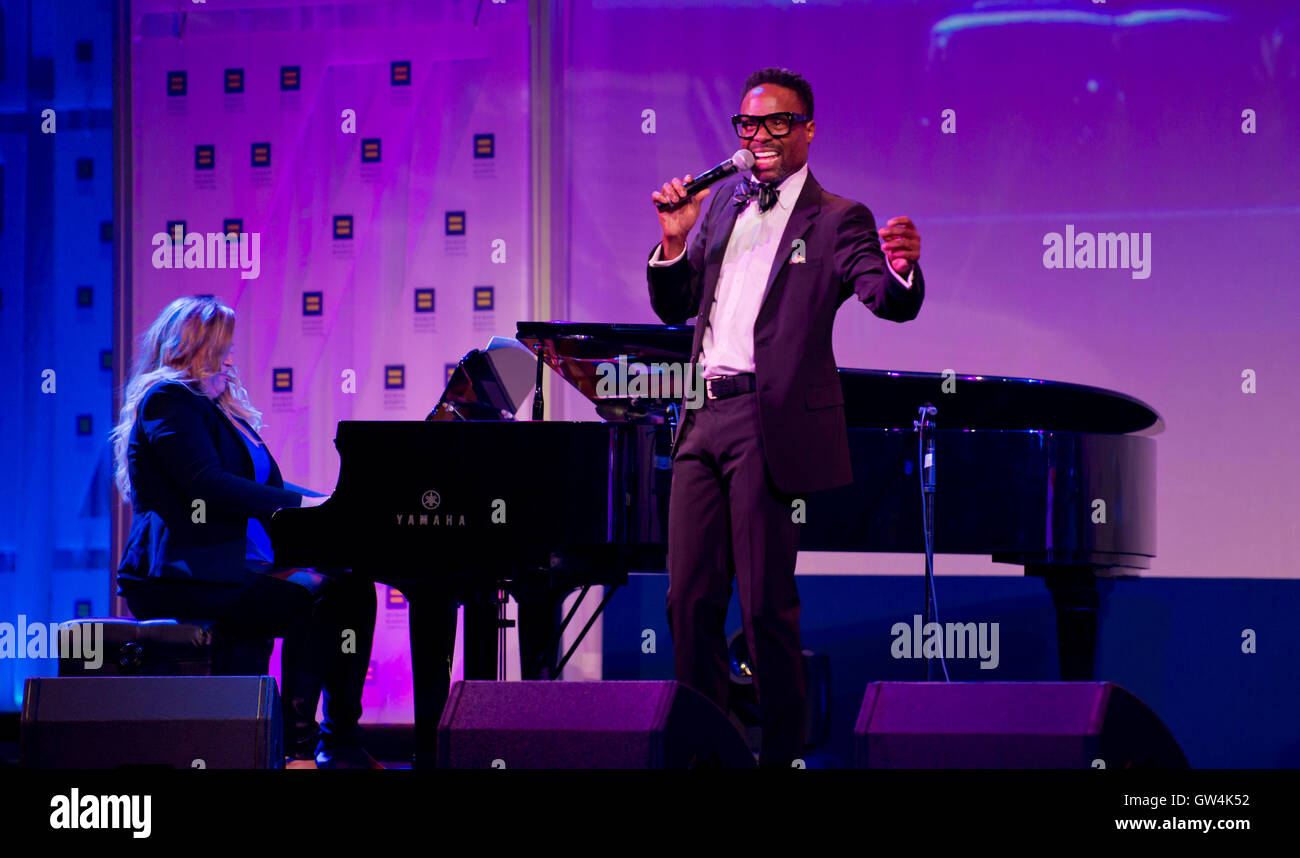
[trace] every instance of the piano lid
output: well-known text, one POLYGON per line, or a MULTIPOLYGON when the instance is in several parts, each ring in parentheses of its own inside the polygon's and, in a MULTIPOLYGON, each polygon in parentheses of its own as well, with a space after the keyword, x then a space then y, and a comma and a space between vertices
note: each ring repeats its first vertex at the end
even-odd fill
MULTIPOLYGON (((1154 435, 1164 430, 1163 420, 1151 406, 1126 394, 1086 385, 1047 380, 958 373, 952 376, 945 393, 943 374, 886 370, 839 368, 849 428, 912 429, 918 406, 928 402, 939 410, 935 422, 940 429, 1047 431, 1154 435)), ((597 406, 603 416, 619 412, 628 402, 598 395, 598 365, 624 357, 629 364, 684 363, 689 357, 693 328, 688 326, 518 321, 518 340, 542 356, 543 360, 597 406)))
POLYGON ((664 422, 668 406, 681 398, 635 398, 607 394, 599 385, 603 375, 608 376, 610 368, 617 368, 622 359, 634 373, 641 368, 659 378, 649 388, 656 391, 681 388, 682 373, 687 369, 693 334, 693 327, 665 325, 519 321, 517 325, 517 339, 597 406, 597 413, 606 420, 664 422), (663 372, 664 364, 676 367, 676 384, 671 374, 663 372))
POLYGON ((1112 434, 1139 433, 1150 436, 1164 430, 1163 420, 1155 410, 1142 401, 1122 393, 1075 383, 1023 378, 958 374, 951 377, 945 394, 943 374, 865 369, 839 368, 849 427, 912 429, 918 406, 928 402, 937 408, 936 425, 941 429, 1028 430, 1112 434))

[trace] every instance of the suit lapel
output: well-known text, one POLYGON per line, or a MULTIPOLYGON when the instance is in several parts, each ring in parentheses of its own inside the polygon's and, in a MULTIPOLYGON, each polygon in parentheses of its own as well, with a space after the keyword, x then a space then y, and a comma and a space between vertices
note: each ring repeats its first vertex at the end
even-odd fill
POLYGON ((216 419, 218 424, 227 435, 228 439, 233 438, 246 466, 244 473, 248 479, 253 479, 255 475, 255 467, 240 430, 233 421, 216 403, 209 400, 216 413, 216 419))
POLYGON ((759 312, 760 318, 768 301, 772 299, 773 287, 778 277, 789 261, 793 251, 792 244, 797 239, 803 238, 809 230, 820 211, 822 195, 822 189, 809 170, 808 175, 782 236, 772 268, 769 274, 759 312))

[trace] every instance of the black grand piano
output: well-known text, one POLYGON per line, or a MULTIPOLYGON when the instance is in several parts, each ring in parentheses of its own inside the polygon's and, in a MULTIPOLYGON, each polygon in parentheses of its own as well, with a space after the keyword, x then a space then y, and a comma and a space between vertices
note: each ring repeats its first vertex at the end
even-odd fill
MULTIPOLYGON (((611 396, 599 380, 619 360, 643 373, 666 375, 689 362, 691 327, 520 321, 517 341, 537 356, 534 421, 516 421, 502 402, 505 385, 475 351, 466 357, 428 421, 341 421, 334 441, 341 460, 338 484, 330 499, 317 508, 281 510, 274 515, 271 537, 277 565, 342 567, 401 590, 409 601, 418 764, 433 760, 436 724, 448 692, 457 604, 466 605, 465 677, 490 679, 501 675, 502 603, 507 592, 520 601, 520 635, 525 677, 556 676, 574 647, 561 659, 555 645, 574 614, 557 617, 565 593, 604 584, 604 606, 630 572, 664 571, 672 433, 684 402, 654 384, 658 396, 611 396), (547 365, 596 404, 598 421, 542 421, 541 377, 547 365)), ((938 476, 934 552, 988 555, 1044 579, 1057 608, 1061 679, 1086 681, 1094 676, 1098 576, 1127 576, 1147 568, 1155 551, 1155 441, 1164 424, 1152 408, 1125 394, 1069 383, 1019 378, 841 369, 855 483, 809 497, 800 550, 856 552, 923 552, 924 542, 914 419, 925 402, 936 406, 938 476)))

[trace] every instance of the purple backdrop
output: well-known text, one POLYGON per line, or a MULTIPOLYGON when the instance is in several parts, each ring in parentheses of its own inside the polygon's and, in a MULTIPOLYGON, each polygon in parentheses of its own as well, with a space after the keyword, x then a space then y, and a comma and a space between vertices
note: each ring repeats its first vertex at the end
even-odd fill
POLYGON ((642 263, 659 234, 648 194, 668 179, 716 163, 738 147, 726 118, 737 110, 745 76, 759 66, 787 66, 802 73, 814 87, 817 126, 809 166, 827 190, 867 203, 880 223, 898 214, 912 216, 921 234, 928 297, 918 319, 903 326, 882 322, 856 303, 841 308, 833 344, 841 366, 1036 377, 1096 385, 1138 396, 1162 413, 1168 428, 1158 439, 1158 553, 1150 575, 1296 577, 1299 552, 1300 460, 1290 446, 1300 412, 1289 374, 1300 361, 1296 275, 1300 262, 1300 164, 1295 143, 1300 134, 1300 13, 1295 4, 864 2, 648 2, 581 0, 570 8, 567 78, 571 168, 584 180, 571 184, 572 318, 651 322, 642 263), (1046 269, 1043 240, 1071 223, 1077 231, 1151 233, 1149 276, 1136 280, 1129 270, 1046 269), (1256 393, 1243 393, 1245 370, 1255 373, 1256 393), (955 134, 942 130, 946 110, 955 111, 955 134), (654 111, 655 133, 643 133, 646 110, 654 111), (1256 130, 1243 132, 1246 110, 1254 112, 1256 130))
MULTIPOLYGON (((1300 360, 1296 335, 1300 165, 1295 157, 1300 81, 1295 4, 1270 2, 1191 8, 1168 3, 734 2, 579 0, 559 8, 553 40, 563 73, 555 83, 566 221, 551 225, 569 244, 554 304, 575 320, 651 321, 642 266, 658 231, 648 194, 664 180, 714 164, 738 147, 727 121, 753 68, 781 64, 802 72, 815 88, 817 129, 809 164, 825 188, 868 204, 881 222, 906 213, 921 230, 928 300, 916 322, 893 326, 855 305, 843 307, 834 343, 841 366, 1043 377, 1113 388, 1148 401, 1168 424, 1159 441, 1159 553, 1150 575, 1295 577, 1300 459, 1286 446, 1300 414, 1288 373, 1300 360), (1146 271, 1045 268, 1044 236, 1067 231, 1151 234, 1146 271), (1244 372, 1252 372, 1257 392, 1243 392, 1244 372)), ((525 2, 183 4, 137 3, 133 80, 135 149, 134 328, 137 332, 176 294, 214 293, 234 304, 242 320, 235 354, 247 387, 270 421, 265 434, 288 479, 329 491, 338 472, 331 441, 338 419, 420 419, 436 399, 447 365, 532 313, 529 229, 529 25, 525 2), (206 234, 232 218, 260 236, 260 274, 154 268, 151 238, 173 220, 206 234), (346 369, 356 371, 356 393, 342 386, 346 369), (269 164, 259 164, 256 143, 269 143, 269 164)), ((409 660, 403 604, 384 591, 366 720, 409 718, 409 660)), ((553 399, 564 417, 592 416, 572 394, 553 399)), ((800 571, 830 571, 830 558, 811 558, 800 571)), ((877 560, 853 569, 899 571, 877 560)))
MULTIPOLYGON (((181 294, 213 293, 236 308, 235 360, 242 379, 268 423, 262 432, 288 481, 328 493, 334 489, 340 462, 332 442, 339 419, 423 420, 459 357, 531 313, 528 242, 528 36, 526 8, 494 6, 475 28, 465 4, 210 4, 177 16, 175 3, 137 3, 133 77, 135 149, 134 331, 142 331, 168 301, 181 294), (256 278, 226 269, 155 268, 154 236, 181 220, 187 233, 223 232, 232 218, 261 240, 256 278)), ((366 721, 398 722, 412 718, 407 605, 400 593, 381 586, 375 644, 364 701, 366 721)))

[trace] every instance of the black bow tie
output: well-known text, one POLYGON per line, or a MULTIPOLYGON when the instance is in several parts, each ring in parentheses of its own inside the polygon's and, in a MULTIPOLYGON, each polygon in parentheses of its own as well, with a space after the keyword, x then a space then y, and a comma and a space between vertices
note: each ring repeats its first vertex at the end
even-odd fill
POLYGON ((737 187, 732 200, 738 208, 743 209, 756 196, 759 200, 759 207, 761 212, 765 212, 774 207, 779 197, 775 183, 759 182, 745 176, 737 187))

